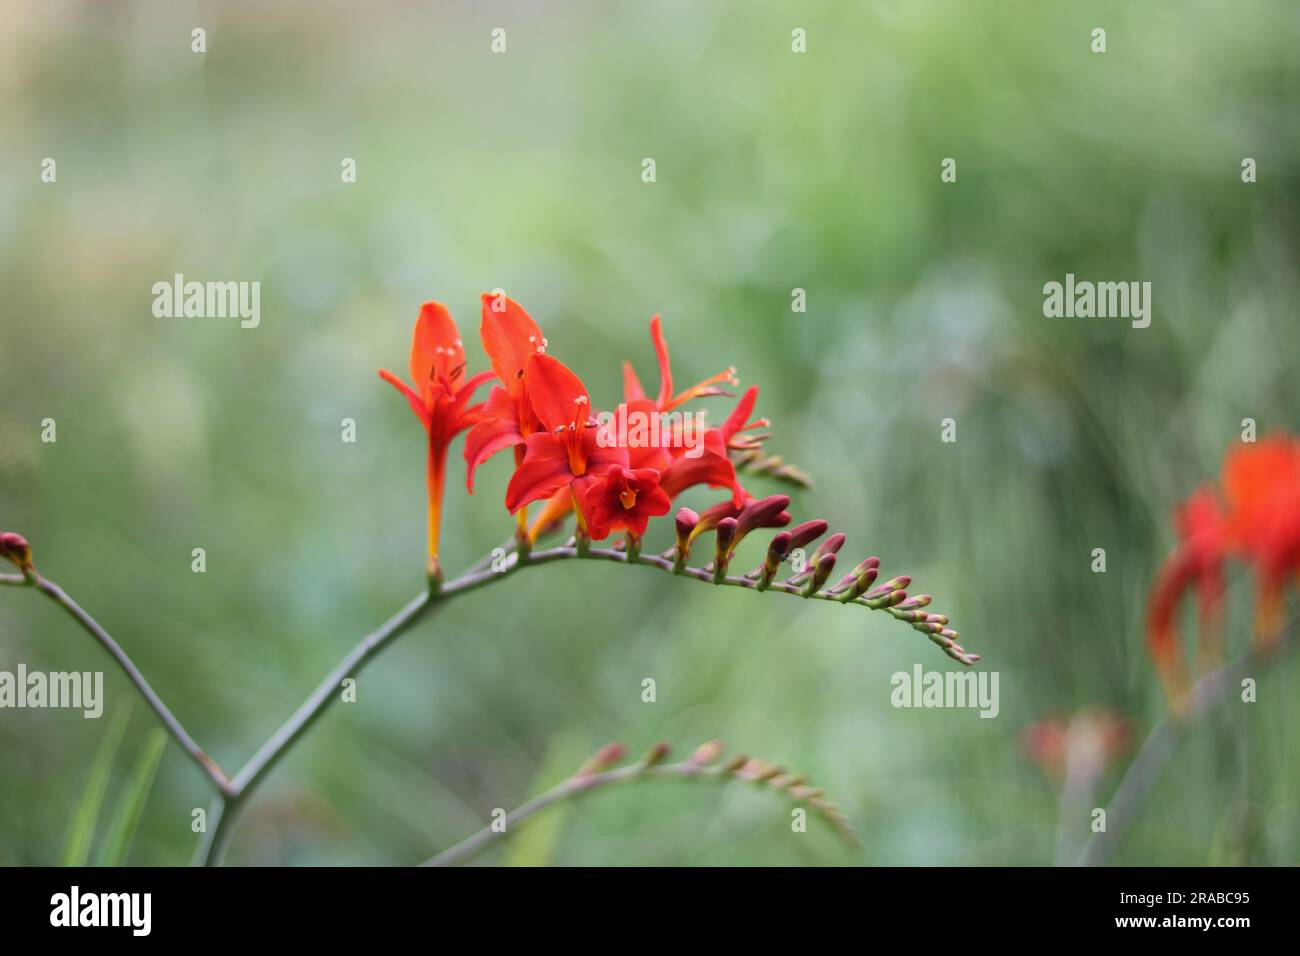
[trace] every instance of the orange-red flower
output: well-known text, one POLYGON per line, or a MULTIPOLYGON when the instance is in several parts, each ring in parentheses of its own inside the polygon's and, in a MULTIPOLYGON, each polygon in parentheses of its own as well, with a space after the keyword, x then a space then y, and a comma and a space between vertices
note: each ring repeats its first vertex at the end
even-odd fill
POLYGON ((545 352, 547 342, 537 324, 521 306, 510 298, 491 293, 483 293, 480 337, 495 373, 502 383, 491 390, 482 418, 467 436, 464 453, 467 464, 467 490, 472 493, 476 468, 497 452, 510 447, 516 447, 516 467, 522 462, 524 452, 521 447, 529 435, 543 427, 530 402, 527 376, 528 358, 545 352))
POLYGON ((512 514, 531 502, 551 495, 587 475, 596 475, 615 465, 626 467, 628 462, 627 450, 617 447, 604 447, 597 439, 597 425, 590 413, 590 401, 586 388, 576 374, 551 355, 536 353, 528 357, 525 373, 529 383, 528 399, 544 430, 528 434, 526 441, 526 451, 507 488, 505 505, 512 514))
POLYGON ((622 530, 637 538, 643 537, 649 518, 666 514, 671 509, 671 500, 659 484, 659 473, 653 469, 628 470, 616 464, 609 467, 604 473, 579 479, 576 484, 578 501, 589 536, 594 540, 604 540, 611 532, 622 530))
POLYGON ((1254 566, 1257 588, 1256 636, 1265 641, 1276 638, 1281 627, 1284 590, 1288 579, 1300 574, 1300 440, 1284 436, 1273 436, 1256 443, 1242 445, 1226 457, 1221 480, 1226 504, 1229 548, 1254 566))
POLYGON ((424 426, 428 437, 427 483, 428 489, 428 547, 430 576, 437 577, 440 521, 445 479, 447 450, 454 437, 479 422, 484 407, 483 403, 471 405, 470 400, 477 388, 494 377, 493 372, 482 372, 465 380, 465 354, 459 332, 447 308, 439 302, 427 302, 421 308, 414 330, 410 358, 410 386, 389 370, 381 369, 378 374, 405 395, 412 410, 424 426))
POLYGON ((1162 562, 1148 605, 1147 635, 1150 652, 1171 699, 1179 700, 1188 683, 1177 633, 1176 618, 1181 597, 1191 588, 1198 594, 1200 627, 1198 657, 1202 668, 1216 663, 1220 657, 1221 612, 1226 560, 1233 557, 1253 567, 1257 588, 1255 632, 1256 647, 1268 647, 1279 633, 1286 580, 1300 573, 1300 442, 1287 436, 1274 436, 1255 443, 1240 444, 1225 456, 1219 487, 1200 487, 1175 513, 1175 526, 1181 539, 1178 548, 1162 562))
MULTIPOLYGON (((729 394, 722 385, 737 385, 734 367, 713 375, 674 395, 669 355, 659 315, 651 319, 651 336, 661 377, 658 397, 648 398, 630 363, 624 363, 624 401, 613 413, 614 420, 648 422, 653 415, 668 425, 653 431, 654 439, 624 443, 628 467, 634 471, 649 469, 659 472, 659 486, 671 499, 689 487, 700 484, 729 489, 739 509, 747 497, 736 476, 735 469, 728 456, 729 448, 753 447, 739 433, 768 424, 763 419, 747 424, 758 390, 752 387, 742 398, 735 412, 721 428, 708 428, 700 418, 681 414, 674 420, 665 415, 693 398, 729 394)), ((560 522, 573 507, 574 496, 565 488, 551 496, 530 532, 533 540, 560 522)), ((609 431, 599 439, 604 446, 612 444, 609 431)))

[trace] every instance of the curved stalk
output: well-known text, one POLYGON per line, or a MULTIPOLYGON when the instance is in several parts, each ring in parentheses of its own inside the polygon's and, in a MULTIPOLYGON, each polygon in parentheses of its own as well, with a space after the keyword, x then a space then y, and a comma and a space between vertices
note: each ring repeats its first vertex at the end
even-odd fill
POLYGON ((506 815, 503 827, 487 826, 421 864, 430 867, 450 866, 464 862, 510 835, 527 819, 558 803, 610 785, 659 777, 748 782, 781 792, 797 803, 805 803, 820 816, 849 844, 858 846, 857 836, 836 805, 825 798, 822 790, 807 785, 802 778, 788 774, 779 767, 746 757, 735 757, 721 764, 712 763, 721 752, 721 743, 717 741, 700 746, 690 758, 674 764, 657 763, 669 749, 662 743, 643 760, 626 766, 609 769, 602 765, 602 755, 621 755, 621 745, 610 745, 596 755, 588 766, 506 815))
MULTIPOLYGON (((800 575, 762 587, 751 577, 731 575, 716 576, 712 568, 684 566, 667 555, 630 553, 618 548, 581 548, 572 543, 539 551, 508 553, 499 571, 491 570, 491 556, 481 559, 459 577, 417 595, 380 627, 363 638, 321 681, 309 696, 232 778, 195 741, 147 681, 126 652, 97 621, 56 584, 33 571, 29 576, 0 575, 0 585, 32 586, 61 607, 113 657, 169 733, 212 782, 219 796, 209 815, 209 826, 195 860, 207 866, 220 863, 230 842, 233 827, 250 794, 291 747, 312 727, 339 695, 341 680, 354 676, 404 632, 447 601, 507 577, 524 567, 566 560, 598 560, 643 565, 702 582, 839 602, 844 598, 832 588, 809 593, 800 575)), ((849 602, 875 610, 884 610, 902 621, 912 620, 905 612, 864 597, 849 602)), ((703 775, 659 766, 655 771, 661 775, 703 775)))

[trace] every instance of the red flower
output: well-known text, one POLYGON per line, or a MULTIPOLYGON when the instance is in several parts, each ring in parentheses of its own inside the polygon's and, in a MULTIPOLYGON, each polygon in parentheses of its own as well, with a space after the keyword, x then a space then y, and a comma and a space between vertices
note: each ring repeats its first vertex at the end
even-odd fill
POLYGON ((1200 629, 1198 655, 1202 668, 1217 663, 1220 656, 1220 621, 1226 559, 1233 556, 1254 567, 1257 584, 1255 646, 1268 647, 1279 634, 1284 589, 1288 577, 1300 574, 1300 442, 1282 435, 1235 447, 1225 456, 1219 490, 1210 485, 1197 490, 1176 512, 1174 521, 1182 542, 1162 564, 1149 598, 1147 634, 1149 649, 1172 700, 1180 699, 1187 682, 1175 624, 1179 602, 1189 587, 1198 593, 1200 629))
POLYGON ((503 384, 491 390, 482 419, 467 436, 464 453, 467 464, 467 490, 472 493, 476 468, 497 452, 509 447, 516 447, 516 467, 523 459, 523 442, 542 426, 528 398, 527 362, 532 355, 544 353, 547 343, 536 323, 524 309, 510 298, 483 292, 480 337, 495 373, 503 384))
POLYGON ((1218 659, 1219 621, 1224 582, 1225 536, 1226 528, 1214 488, 1204 487, 1195 492, 1175 513, 1174 523, 1183 543, 1162 565, 1153 588, 1148 609, 1148 641, 1150 653, 1171 699, 1179 698, 1187 683, 1176 627, 1177 609, 1183 593, 1193 586, 1199 595, 1200 615, 1200 655, 1203 663, 1218 659))
POLYGON ((756 402, 758 387, 751 386, 737 404, 736 408, 720 428, 707 429, 702 437, 702 453, 691 455, 687 453, 687 443, 678 443, 668 449, 669 463, 664 467, 660 482, 669 495, 674 497, 686 488, 700 484, 706 484, 711 487, 725 487, 731 490, 733 503, 742 507, 750 497, 740 483, 728 453, 731 448, 750 447, 736 436, 746 430, 767 425, 766 420, 745 424, 756 402))
POLYGON ((524 458, 512 477, 506 492, 505 505, 512 514, 530 502, 550 496, 588 474, 598 474, 614 465, 627 467, 628 457, 625 448, 603 447, 597 440, 597 426, 590 414, 590 402, 586 388, 576 374, 550 355, 535 353, 528 358, 525 372, 530 403, 545 431, 536 431, 527 436, 524 458))
POLYGON ((594 540, 604 540, 612 531, 623 530, 638 538, 644 535, 649 518, 666 514, 671 508, 670 498, 659 485, 659 473, 653 469, 628 470, 616 464, 610 466, 604 473, 579 479, 576 484, 578 501, 584 518, 589 536, 594 540))
POLYGON ((494 376, 492 372, 480 373, 464 381, 465 353, 456 325, 445 305, 429 301, 422 306, 415 325, 410 357, 411 386, 386 369, 379 370, 380 376, 404 394, 413 411, 425 427, 428 437, 427 483, 429 504, 428 527, 429 572, 436 577, 441 509, 444 488, 447 450, 455 435, 479 422, 484 405, 469 405, 475 390, 494 376))
POLYGON ((1227 506, 1228 542, 1232 551, 1254 565, 1257 580, 1256 637, 1267 642, 1277 636, 1282 624, 1283 594, 1287 579, 1300 573, 1300 441, 1284 436, 1274 436, 1236 449, 1225 459, 1221 481, 1227 506))

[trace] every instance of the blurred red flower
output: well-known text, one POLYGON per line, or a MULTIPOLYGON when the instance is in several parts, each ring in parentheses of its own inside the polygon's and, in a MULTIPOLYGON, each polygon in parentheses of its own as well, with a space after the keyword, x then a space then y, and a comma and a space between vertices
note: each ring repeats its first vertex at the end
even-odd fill
POLYGON ((1197 593, 1199 610, 1198 665, 1201 669, 1217 664, 1221 658, 1221 613, 1225 581, 1225 562, 1232 557, 1253 569, 1257 588, 1254 639, 1256 649, 1266 649, 1279 637, 1286 581, 1300 573, 1300 442, 1284 434, 1233 447, 1225 457, 1218 487, 1207 485, 1196 490, 1176 511, 1173 520, 1181 542, 1162 564, 1148 600, 1147 644, 1171 701, 1178 701, 1189 684, 1177 631, 1177 613, 1182 596, 1191 588, 1197 593))

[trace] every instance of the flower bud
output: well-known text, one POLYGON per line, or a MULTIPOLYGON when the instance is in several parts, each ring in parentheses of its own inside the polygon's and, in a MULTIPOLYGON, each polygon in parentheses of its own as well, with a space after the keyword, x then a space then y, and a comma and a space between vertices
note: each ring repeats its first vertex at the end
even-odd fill
POLYGON ((14 532, 0 533, 0 556, 12 562, 26 575, 31 574, 34 570, 31 551, 28 541, 21 535, 14 532))
POLYGON ((743 508, 737 516, 738 525, 733 546, 739 544, 746 534, 755 528, 788 523, 790 516, 786 515, 784 521, 780 521, 780 517, 790 503, 789 497, 784 495, 773 495, 762 499, 752 501, 743 508))
POLYGON ((803 523, 790 530, 791 540, 789 546, 790 550, 803 547, 826 532, 828 524, 825 520, 815 519, 803 523))
POLYGON ((732 553, 732 546, 735 540, 738 524, 737 519, 729 517, 721 520, 717 525, 713 580, 718 583, 725 577, 732 553))
POLYGON ((769 544, 760 573, 757 586, 759 590, 765 590, 770 584, 781 564, 790 550, 791 532, 781 532, 774 536, 769 544))
POLYGON ((607 770, 624 756, 626 752, 626 746, 620 742, 614 742, 604 746, 587 760, 575 775, 580 777, 593 775, 607 770))
POLYGON ((803 597, 810 597, 818 591, 825 584, 834 568, 837 556, 833 553, 822 554, 816 563, 812 575, 804 586, 803 597))
POLYGON ((662 762, 669 754, 671 747, 667 742, 659 741, 652 747, 643 760, 643 767, 652 767, 662 762))
POLYGON ((856 577, 852 585, 839 597, 844 604, 855 600, 869 589, 876 579, 878 572, 878 559, 872 558, 861 563, 858 567, 856 577))
POLYGON ((836 554, 846 540, 846 535, 842 533, 836 533, 819 545, 812 556, 809 560, 809 564, 813 566, 817 565, 823 556, 836 554))
POLYGON ((676 541, 676 552, 673 571, 678 574, 684 568, 689 555, 692 534, 699 521, 699 515, 690 508, 683 507, 675 515, 676 541))
POLYGON ((714 739, 701 745, 692 753, 686 762, 694 766, 706 766, 715 762, 721 754, 723 749, 723 741, 714 739))

